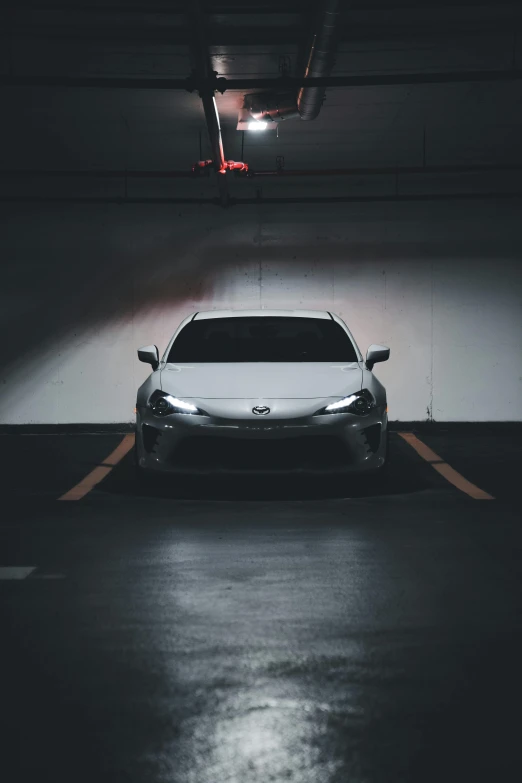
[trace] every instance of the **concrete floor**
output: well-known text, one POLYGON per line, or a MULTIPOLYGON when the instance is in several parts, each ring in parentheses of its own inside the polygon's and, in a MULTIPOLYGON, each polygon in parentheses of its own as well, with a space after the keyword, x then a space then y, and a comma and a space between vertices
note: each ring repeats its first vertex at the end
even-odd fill
POLYGON ((522 539, 519 487, 522 452, 519 434, 471 429, 463 433, 435 431, 418 436, 465 476, 496 497, 493 501, 474 501, 447 483, 399 437, 392 433, 390 475, 378 488, 372 481, 273 476, 192 478, 142 491, 135 484, 130 454, 93 493, 76 503, 55 500, 107 456, 122 438, 117 435, 0 435, 4 508, 0 528, 0 566, 34 566, 27 578, 0 580, 2 777, 10 783, 43 779, 81 783, 261 783, 285 781, 300 783, 411 783, 513 779, 521 767, 522 539))

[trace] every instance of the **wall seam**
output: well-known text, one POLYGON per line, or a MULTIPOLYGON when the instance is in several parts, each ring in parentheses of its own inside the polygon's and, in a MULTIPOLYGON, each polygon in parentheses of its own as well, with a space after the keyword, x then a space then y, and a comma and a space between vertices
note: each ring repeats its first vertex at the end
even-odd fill
POLYGON ((434 273, 434 265, 432 260, 431 265, 431 286, 430 305, 431 313, 430 336, 430 400, 428 410, 428 420, 433 422, 433 408, 434 386, 434 379, 433 375, 434 363, 434 273))

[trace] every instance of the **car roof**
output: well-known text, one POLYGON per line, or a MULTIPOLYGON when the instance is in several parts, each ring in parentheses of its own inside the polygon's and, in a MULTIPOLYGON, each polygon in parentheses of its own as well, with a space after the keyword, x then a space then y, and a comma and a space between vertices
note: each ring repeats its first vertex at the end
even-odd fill
POLYGON ((193 320, 199 320, 220 318, 241 317, 262 317, 267 316, 315 318, 332 320, 332 317, 328 311, 308 310, 259 309, 246 309, 242 310, 223 310, 201 311, 196 313, 193 320))

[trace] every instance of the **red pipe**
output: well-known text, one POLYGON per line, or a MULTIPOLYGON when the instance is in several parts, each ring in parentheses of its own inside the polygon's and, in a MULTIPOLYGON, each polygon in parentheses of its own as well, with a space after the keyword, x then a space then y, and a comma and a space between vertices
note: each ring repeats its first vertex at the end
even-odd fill
POLYGON ((226 162, 226 166, 227 170, 242 172, 246 173, 249 171, 249 167, 247 163, 230 160, 226 162))
MULTIPOLYGON (((220 167, 219 172, 224 174, 227 170, 246 173, 250 169, 247 163, 228 160, 230 161, 224 161, 220 167)), ((198 161, 192 168, 192 173, 206 173, 209 168, 213 166, 213 160, 206 160, 204 161, 198 161)))

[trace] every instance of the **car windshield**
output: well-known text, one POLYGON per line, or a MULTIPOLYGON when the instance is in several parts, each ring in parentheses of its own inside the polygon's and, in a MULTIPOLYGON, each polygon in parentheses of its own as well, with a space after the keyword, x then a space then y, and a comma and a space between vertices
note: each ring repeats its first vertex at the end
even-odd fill
POLYGON ((183 328, 175 340, 170 350, 167 361, 171 363, 269 362, 333 362, 346 363, 359 361, 354 346, 346 331, 336 321, 316 318, 292 317, 251 316, 208 319, 192 321, 183 328))

